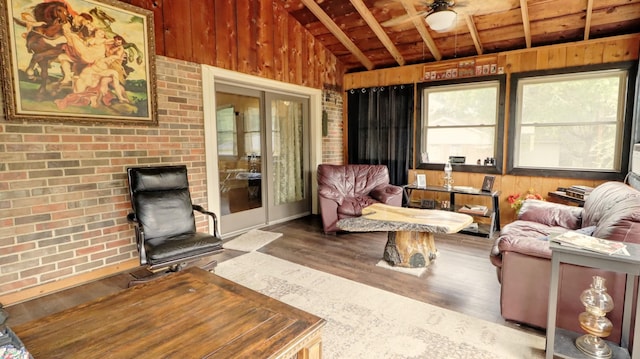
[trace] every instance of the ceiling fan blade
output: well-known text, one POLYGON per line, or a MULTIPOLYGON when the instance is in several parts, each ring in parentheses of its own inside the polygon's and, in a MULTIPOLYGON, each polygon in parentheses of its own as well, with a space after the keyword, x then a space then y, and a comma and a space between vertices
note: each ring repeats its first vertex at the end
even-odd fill
POLYGON ((484 0, 480 1, 476 0, 460 0, 455 2, 455 6, 451 6, 453 10, 458 10, 462 13, 470 15, 481 15, 491 13, 503 12, 520 7, 520 0, 484 0))
MULTIPOLYGON (((403 0, 378 0, 374 3, 374 7, 386 9, 391 10, 399 10, 404 9, 403 0)), ((427 4, 433 1, 417 0, 404 0, 415 7, 424 7, 429 5, 427 4)))
POLYGON ((409 23, 415 18, 419 17, 423 17, 428 13, 425 11, 420 11, 417 15, 413 16, 408 14, 403 15, 394 17, 381 23, 381 26, 386 27, 393 27, 403 25, 409 23))

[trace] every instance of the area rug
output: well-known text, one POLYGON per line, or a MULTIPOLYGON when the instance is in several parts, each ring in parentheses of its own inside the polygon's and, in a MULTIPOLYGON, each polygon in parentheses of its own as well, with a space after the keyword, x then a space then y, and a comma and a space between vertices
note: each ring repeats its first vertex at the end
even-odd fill
POLYGON ((501 358, 544 358, 545 338, 454 312, 300 265, 258 252, 251 252, 218 264, 216 274, 271 297, 321 317, 328 321, 322 332, 322 352, 324 358, 366 358, 370 359, 415 358, 473 358, 478 359, 501 358))
POLYGON ((376 265, 376 266, 395 271, 419 277, 426 272, 427 268, 427 267, 412 268, 406 267, 393 266, 383 259, 379 261, 376 265))
POLYGON ((282 236, 282 233, 264 231, 256 229, 253 229, 223 244, 223 248, 228 249, 249 252, 254 251, 282 236))

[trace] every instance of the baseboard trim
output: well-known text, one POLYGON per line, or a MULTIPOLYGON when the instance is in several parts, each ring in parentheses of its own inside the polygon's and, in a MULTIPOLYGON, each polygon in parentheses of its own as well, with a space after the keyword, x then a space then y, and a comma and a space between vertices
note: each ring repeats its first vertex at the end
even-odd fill
POLYGON ((90 272, 84 273, 71 277, 29 288, 13 293, 0 296, 0 302, 4 306, 8 306, 26 301, 86 283, 95 280, 110 276, 139 266, 139 259, 132 259, 127 261, 97 269, 90 272))

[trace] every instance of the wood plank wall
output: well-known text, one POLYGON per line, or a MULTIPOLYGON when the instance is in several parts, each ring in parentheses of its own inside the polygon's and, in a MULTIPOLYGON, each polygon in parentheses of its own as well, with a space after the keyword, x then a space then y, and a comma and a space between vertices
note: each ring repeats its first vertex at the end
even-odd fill
MULTIPOLYGON (((512 73, 624 61, 637 61, 639 57, 640 41, 640 34, 635 34, 534 48, 439 62, 435 64, 424 64, 354 73, 344 75, 344 90, 359 88, 423 82, 423 73, 433 71, 439 72, 456 66, 460 61, 472 59, 478 64, 497 63, 497 67, 502 67, 507 77, 507 87, 512 73)), ((504 174, 496 176, 494 188, 502 191, 500 206, 502 225, 515 219, 514 211, 507 202, 507 196, 516 193, 524 193, 531 188, 546 197, 549 191, 575 184, 596 186, 604 181, 582 180, 563 178, 520 176, 508 175, 504 174)), ((485 174, 454 172, 454 185, 481 186, 485 174)), ((414 181, 416 173, 426 173, 428 184, 443 185, 443 172, 411 169, 409 173, 409 182, 414 181)), ((462 203, 475 203, 489 205, 486 199, 469 196, 461 199, 462 203)), ((446 201, 446 196, 439 196, 424 192, 415 191, 416 196, 423 198, 433 198, 446 201)), ((509 109, 505 108, 505 139, 508 133, 509 109)), ((505 140, 503 163, 506 163, 507 145, 505 140)), ((417 128, 418 119, 414 119, 414 134, 417 128)), ((505 104, 509 105, 509 87, 505 104)))
POLYGON ((155 35, 156 54, 200 64, 205 64, 275 80, 319 89, 330 87, 341 86, 345 70, 341 63, 276 1, 272 0, 122 0, 130 4, 153 11, 155 35))

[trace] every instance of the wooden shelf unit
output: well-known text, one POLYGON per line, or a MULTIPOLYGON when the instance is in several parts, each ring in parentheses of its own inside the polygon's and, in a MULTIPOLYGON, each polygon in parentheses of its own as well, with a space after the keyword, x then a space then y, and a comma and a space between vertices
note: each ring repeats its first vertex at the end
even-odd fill
POLYGON ((462 206, 456 206, 456 195, 465 195, 491 197, 491 208, 486 214, 482 215, 465 213, 477 218, 489 218, 489 225, 478 224, 478 231, 468 230, 460 231, 463 233, 480 236, 493 237, 494 233, 500 230, 500 210, 499 203, 500 191, 483 191, 474 188, 468 189, 455 189, 457 188, 447 189, 446 187, 434 186, 418 187, 414 185, 405 185, 403 188, 406 202, 408 207, 411 207, 411 196, 413 191, 421 191, 445 193, 449 193, 449 210, 456 211, 462 206))

